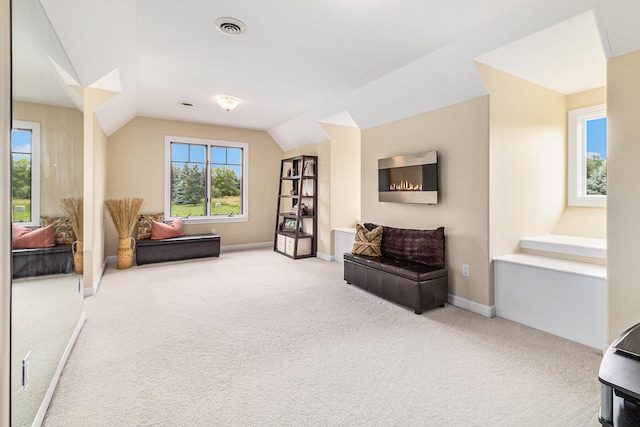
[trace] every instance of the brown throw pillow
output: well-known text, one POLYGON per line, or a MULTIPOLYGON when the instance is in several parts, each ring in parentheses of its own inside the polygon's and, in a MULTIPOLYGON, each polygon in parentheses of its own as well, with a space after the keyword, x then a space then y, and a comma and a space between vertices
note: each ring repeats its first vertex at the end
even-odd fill
POLYGON ((362 255, 378 257, 382 256, 381 250, 380 248, 382 239, 383 227, 380 226, 370 231, 359 224, 356 224, 356 233, 352 253, 362 255))
POLYGON ((152 225, 153 221, 159 222, 163 222, 164 218, 162 212, 157 214, 144 214, 138 215, 137 227, 136 228, 137 240, 150 239, 152 234, 152 225))
POLYGON ((40 221, 41 227, 45 227, 53 224, 55 235, 55 243, 59 245, 69 245, 73 244, 76 239, 76 236, 73 230, 70 219, 67 217, 41 217, 40 221))

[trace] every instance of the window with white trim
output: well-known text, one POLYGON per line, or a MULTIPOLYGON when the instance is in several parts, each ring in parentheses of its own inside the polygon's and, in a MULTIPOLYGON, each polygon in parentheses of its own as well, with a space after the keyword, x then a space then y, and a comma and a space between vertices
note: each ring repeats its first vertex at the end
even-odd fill
POLYGON ((40 124, 35 122, 20 121, 14 120, 11 135, 12 181, 12 222, 27 225, 39 225, 40 207, 40 124))
POLYGON ((606 106, 605 104, 569 111, 568 139, 569 143, 568 205, 573 206, 579 206, 602 207, 606 206, 607 182, 607 127, 606 106))
POLYGON ((165 219, 182 217, 188 222, 235 222, 248 220, 248 189, 249 143, 173 136, 165 136, 165 219))

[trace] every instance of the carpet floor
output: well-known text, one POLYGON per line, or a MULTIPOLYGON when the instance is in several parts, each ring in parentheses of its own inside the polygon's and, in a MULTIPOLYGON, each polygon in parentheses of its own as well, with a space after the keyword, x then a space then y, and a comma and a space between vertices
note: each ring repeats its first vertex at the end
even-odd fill
POLYGON ((219 259, 149 265, 120 271, 111 266, 105 272, 98 295, 85 299, 87 320, 68 361, 44 421, 44 426, 524 426, 596 426, 599 403, 598 369, 602 356, 595 350, 501 318, 489 319, 449 305, 419 315, 343 282, 341 264, 314 259, 292 260, 265 249, 223 253, 219 259))

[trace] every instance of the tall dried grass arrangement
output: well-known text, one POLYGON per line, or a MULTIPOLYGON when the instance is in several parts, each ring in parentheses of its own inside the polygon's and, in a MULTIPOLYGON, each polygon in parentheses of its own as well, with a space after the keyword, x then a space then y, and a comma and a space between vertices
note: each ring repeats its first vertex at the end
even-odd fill
POLYGON ((119 238, 122 239, 131 237, 132 230, 136 223, 139 212, 144 201, 142 198, 124 198, 122 199, 113 199, 105 200, 105 204, 113 222, 119 238))
POLYGON ((60 206, 61 208, 69 218, 71 223, 72 228, 78 241, 83 241, 83 198, 63 198, 60 202, 60 206))

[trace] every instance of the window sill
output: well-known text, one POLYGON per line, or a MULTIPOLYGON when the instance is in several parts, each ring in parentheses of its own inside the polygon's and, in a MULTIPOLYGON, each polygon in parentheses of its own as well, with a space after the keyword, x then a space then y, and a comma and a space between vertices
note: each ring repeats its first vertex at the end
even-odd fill
POLYGON ((521 239, 520 244, 521 249, 529 249, 553 253, 579 256, 606 260, 607 256, 607 243, 606 239, 602 239, 581 237, 560 235, 543 235, 543 236, 521 239))
POLYGON ((606 208, 606 196, 577 196, 573 197, 570 197, 568 203, 569 206, 582 207, 597 207, 606 208))
MULTIPOLYGON (((248 216, 241 215, 233 216, 226 216, 222 215, 218 217, 195 218, 191 218, 183 217, 183 224, 200 224, 223 223, 248 222, 249 219, 248 216)), ((169 218, 172 220, 177 218, 169 218)))

